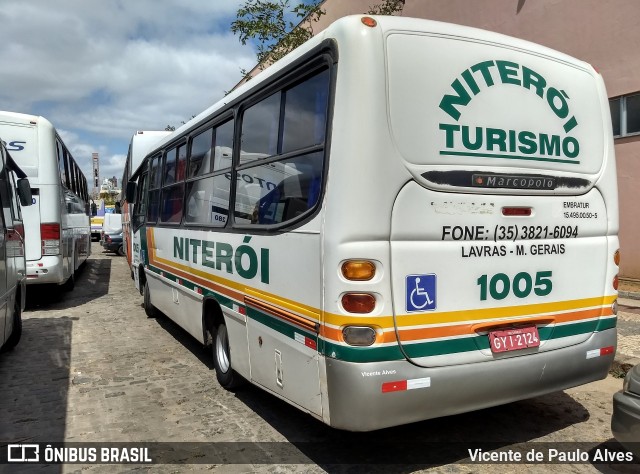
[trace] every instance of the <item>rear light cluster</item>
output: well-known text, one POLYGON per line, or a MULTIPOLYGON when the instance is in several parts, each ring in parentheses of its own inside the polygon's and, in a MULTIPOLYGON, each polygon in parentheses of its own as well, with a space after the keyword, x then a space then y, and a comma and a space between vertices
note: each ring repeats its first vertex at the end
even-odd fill
POLYGON ((60 241, 61 235, 60 228, 60 224, 56 223, 44 223, 40 225, 41 240, 42 246, 41 250, 43 256, 60 255, 60 241))
POLYGON ((502 214, 505 216, 532 216, 532 207, 502 207, 502 214))
MULTIPOLYGON (((374 294, 366 292, 347 292, 342 295, 341 300, 341 304, 344 310, 350 313, 359 314, 368 314, 374 311, 376 304, 376 298, 374 294)), ((376 272, 376 264, 367 260, 350 260, 343 263, 340 270, 342 275, 346 280, 356 282, 363 282, 372 280, 375 276, 376 272)), ((350 345, 355 346, 370 346, 376 341, 376 330, 368 326, 347 326, 342 329, 342 335, 345 342, 350 345)))

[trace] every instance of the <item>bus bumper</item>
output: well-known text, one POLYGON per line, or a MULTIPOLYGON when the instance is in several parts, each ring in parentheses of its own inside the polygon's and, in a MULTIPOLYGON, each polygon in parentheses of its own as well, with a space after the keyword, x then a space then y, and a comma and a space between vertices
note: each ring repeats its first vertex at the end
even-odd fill
POLYGON ((353 431, 368 431, 481 409, 539 396, 605 378, 613 361, 615 353, 588 358, 587 351, 616 345, 617 333, 615 328, 595 333, 585 342, 553 351, 478 363, 429 368, 418 367, 406 361, 392 361, 368 363, 353 363, 326 358, 326 366, 329 414, 324 420, 333 427, 353 431))
POLYGON ((63 267, 63 260, 62 256, 59 255, 55 256, 46 256, 38 260, 26 262, 27 276, 27 285, 40 284, 60 284, 65 283, 63 267))

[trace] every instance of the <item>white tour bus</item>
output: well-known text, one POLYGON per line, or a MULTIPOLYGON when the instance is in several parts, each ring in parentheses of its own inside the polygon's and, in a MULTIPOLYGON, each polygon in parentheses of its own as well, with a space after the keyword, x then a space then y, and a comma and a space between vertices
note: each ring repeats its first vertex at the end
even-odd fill
POLYGON ((59 284, 70 290, 74 287, 76 271, 86 260, 90 254, 90 225, 87 180, 51 123, 43 117, 10 112, 0 112, 0 134, 7 143, 7 149, 29 178, 32 190, 32 205, 23 210, 26 239, 27 284, 59 284))
POLYGON ((2 210, 0 217, 0 347, 2 351, 9 350, 16 346, 21 338, 22 330, 22 322, 21 315, 25 302, 26 269, 24 248, 25 244, 25 233, 22 221, 21 207, 31 205, 32 200, 29 182, 24 173, 13 160, 6 149, 4 141, 0 139, 0 206, 2 210))
POLYGON ((359 432, 492 406, 568 388, 605 377, 615 354, 618 253, 618 211, 615 160, 607 96, 601 76, 588 64, 539 45, 482 30, 412 18, 355 16, 343 18, 158 143, 136 174, 126 192, 137 201, 133 219, 141 262, 137 272, 148 315, 160 310, 205 345, 211 344, 218 382, 229 389, 245 379, 334 427, 359 432), (232 159, 210 159, 230 149, 232 159))
MULTIPOLYGON (((139 167, 146 155, 160 139, 171 133, 170 131, 136 131, 133 135, 130 141, 121 184, 124 188, 129 181, 130 178, 139 167)), ((133 203, 129 203, 124 195, 120 205, 122 216, 123 240, 124 249, 131 272, 132 277, 134 276, 132 262, 132 239, 131 218, 133 210, 133 203)))

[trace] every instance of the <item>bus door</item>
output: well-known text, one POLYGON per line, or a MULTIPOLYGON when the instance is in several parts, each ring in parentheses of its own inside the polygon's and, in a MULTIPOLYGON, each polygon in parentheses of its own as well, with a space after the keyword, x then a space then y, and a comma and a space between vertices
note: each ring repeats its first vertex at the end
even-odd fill
POLYGON ((146 226, 143 225, 145 221, 147 206, 148 174, 145 163, 145 169, 139 177, 137 181, 135 202, 133 205, 132 217, 128 229, 128 237, 131 241, 131 268, 134 278, 134 282, 136 289, 142 293, 142 289, 140 283, 140 274, 139 267, 145 263, 145 257, 142 253, 142 249, 146 247, 146 241, 144 247, 141 239, 146 239, 146 226))

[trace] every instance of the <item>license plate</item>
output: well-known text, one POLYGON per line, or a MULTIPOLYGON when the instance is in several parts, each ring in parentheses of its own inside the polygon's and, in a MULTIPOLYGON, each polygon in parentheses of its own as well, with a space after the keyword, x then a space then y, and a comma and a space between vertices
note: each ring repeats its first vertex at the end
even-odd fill
POLYGON ((531 347, 538 347, 540 343, 537 327, 532 326, 514 329, 498 330, 489 332, 489 338, 491 349, 493 353, 498 353, 523 349, 531 347))

